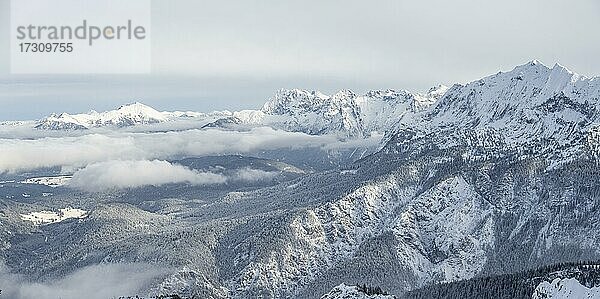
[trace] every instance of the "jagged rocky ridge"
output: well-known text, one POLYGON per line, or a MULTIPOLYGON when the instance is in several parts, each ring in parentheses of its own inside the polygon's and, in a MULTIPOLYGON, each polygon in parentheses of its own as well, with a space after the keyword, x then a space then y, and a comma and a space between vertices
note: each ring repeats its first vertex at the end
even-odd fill
POLYGON ((311 91, 295 89, 278 91, 260 110, 247 110, 234 112, 232 117, 217 122, 210 126, 217 126, 224 124, 266 125, 290 131, 302 132, 313 135, 333 134, 348 138, 364 138, 377 134, 382 134, 391 128, 406 115, 425 110, 444 94, 447 88, 441 85, 431 89, 423 95, 406 91, 384 90, 369 91, 364 95, 359 95, 349 90, 343 90, 329 96, 317 91, 311 91))
MULTIPOLYGON (((411 115, 413 119, 399 123, 396 129, 388 132, 389 139, 410 135, 413 139, 425 136, 430 139, 434 135, 451 135, 445 137, 451 145, 462 142, 474 147, 505 149, 509 148, 525 154, 532 151, 551 155, 554 161, 565 162, 573 152, 590 149, 594 152, 598 145, 598 129, 600 113, 600 78, 588 78, 575 74, 558 64, 550 69, 536 60, 508 72, 496 74, 464 85, 455 85, 429 110, 423 113, 411 115)), ((413 141, 400 137, 403 142, 413 141)))

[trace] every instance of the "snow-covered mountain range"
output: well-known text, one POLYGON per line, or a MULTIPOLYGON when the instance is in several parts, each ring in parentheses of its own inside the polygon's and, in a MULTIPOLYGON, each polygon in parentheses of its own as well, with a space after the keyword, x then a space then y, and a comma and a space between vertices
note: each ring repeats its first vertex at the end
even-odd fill
MULTIPOLYGON (((24 179, 4 180, 0 192, 29 195, 21 201, 3 198, 0 248, 8 268, 31 278, 49 279, 98 263, 146 262, 164 269, 173 269, 145 290, 150 294, 177 294, 207 298, 399 298, 408 291, 432 285, 524 271, 544 265, 586 260, 600 260, 600 225, 597 220, 600 209, 600 79, 578 75, 557 64, 552 68, 533 60, 514 69, 448 88, 440 86, 423 95, 402 91, 372 91, 360 96, 348 90, 329 96, 315 91, 281 90, 260 109, 218 114, 184 114, 160 112, 137 103, 114 111, 59 117, 55 125, 42 126, 48 119, 40 121, 38 129, 69 130, 107 126, 116 130, 123 126, 202 119, 206 127, 233 130, 262 126, 314 135, 332 135, 345 139, 359 139, 385 133, 380 150, 349 164, 320 171, 297 171, 270 184, 205 187, 176 184, 163 187, 143 187, 105 194, 86 194, 60 186, 20 184, 24 179), (20 216, 42 211, 58 211, 66 206, 86 212, 86 216, 44 225, 32 225, 20 216), (369 294, 354 286, 363 284, 379 287, 393 295, 369 294)), ((583 288, 567 277, 540 285, 535 296, 567 296, 565 289, 585 295, 598 293, 593 279, 583 288)), ((200 171, 234 168, 231 159, 217 158, 185 164, 200 171)), ((247 166, 259 163, 247 157, 235 156, 247 166)), ((261 161, 265 165, 276 165, 278 161, 261 161)))
POLYGON ((258 110, 227 111, 207 113, 191 112, 161 112, 140 103, 125 105, 111 111, 72 115, 65 113, 50 116, 37 122, 36 129, 62 130, 84 129, 106 126, 122 127, 143 124, 148 124, 196 118, 203 121, 213 119, 206 127, 257 126, 267 126, 294 132, 303 132, 313 135, 332 134, 349 138, 362 138, 387 133, 389 137, 400 132, 412 131, 415 135, 423 135, 456 129, 454 134, 468 129, 478 136, 471 136, 469 142, 494 142, 498 146, 521 146, 543 140, 567 147, 580 139, 595 139, 599 136, 597 131, 600 91, 600 79, 581 76, 558 64, 550 68, 535 60, 505 72, 501 72, 464 85, 457 84, 449 88, 442 85, 433 88, 425 94, 412 93, 407 91, 383 90, 370 91, 361 96, 349 90, 344 90, 329 96, 320 92, 295 89, 279 91, 258 110))
POLYGON ((360 96, 349 90, 341 91, 331 96, 325 95, 317 91, 310 91, 295 89, 278 91, 260 110, 245 110, 233 112, 223 111, 209 113, 193 112, 160 112, 146 105, 139 103, 124 105, 114 110, 99 113, 94 111, 88 113, 71 115, 67 113, 52 115, 38 121, 35 128, 47 130, 78 130, 99 127, 121 127, 195 119, 204 121, 211 118, 216 119, 205 127, 226 127, 230 125, 267 126, 294 132, 302 132, 313 135, 333 134, 343 137, 368 137, 377 133, 382 134, 392 127, 406 115, 425 110, 444 94, 447 88, 441 85, 432 89, 425 95, 411 93, 407 91, 371 91, 364 95, 360 96))

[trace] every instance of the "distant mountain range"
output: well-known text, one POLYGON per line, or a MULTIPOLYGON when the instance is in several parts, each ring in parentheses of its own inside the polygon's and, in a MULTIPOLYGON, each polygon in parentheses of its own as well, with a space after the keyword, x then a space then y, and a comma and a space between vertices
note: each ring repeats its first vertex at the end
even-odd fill
POLYGON ((268 126, 294 132, 302 132, 313 135, 333 134, 345 137, 368 137, 376 133, 382 134, 393 126, 407 114, 412 114, 425 110, 444 94, 447 89, 444 85, 432 89, 425 95, 415 94, 405 91, 386 90, 382 91, 371 91, 361 97, 350 91, 341 91, 331 96, 327 96, 319 92, 295 89, 278 91, 260 110, 246 110, 234 112, 225 111, 208 113, 192 112, 161 112, 138 102, 121 106, 114 110, 99 113, 94 111, 88 113, 71 115, 67 113, 55 114, 40 120, 36 123, 35 128, 46 130, 82 130, 100 127, 123 127, 196 119, 200 120, 215 119, 204 127, 220 127, 227 128, 233 125, 258 126, 268 126))
POLYGON ((147 124, 155 124, 183 118, 193 118, 224 117, 231 113, 225 112, 214 112, 209 114, 193 112, 160 112, 148 106, 138 102, 120 106, 116 109, 99 113, 94 110, 88 113, 76 114, 72 115, 67 113, 53 114, 37 122, 35 128, 46 130, 81 130, 100 127, 124 127, 147 124))

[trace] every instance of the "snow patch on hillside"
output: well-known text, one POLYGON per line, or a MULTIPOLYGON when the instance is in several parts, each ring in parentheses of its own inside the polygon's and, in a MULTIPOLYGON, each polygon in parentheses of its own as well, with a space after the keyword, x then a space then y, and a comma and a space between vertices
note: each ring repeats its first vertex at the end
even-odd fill
POLYGON ((387 295, 377 294, 369 295, 363 292, 356 286, 348 286, 344 284, 340 284, 333 289, 328 293, 322 296, 321 299, 393 299, 397 297, 391 295, 387 295))
POLYGON ((48 211, 44 211, 34 212, 27 214, 20 214, 22 220, 32 222, 36 225, 42 225, 56 223, 63 221, 67 219, 82 219, 88 216, 88 212, 84 210, 72 208, 62 208, 58 212, 48 211))
POLYGON ((565 279, 556 278, 551 282, 545 281, 539 284, 535 290, 533 295, 533 299, 600 299, 600 287, 595 287, 589 288, 579 283, 579 281, 573 278, 565 279))
POLYGON ((72 176, 53 176, 51 177, 41 177, 29 178, 25 180, 20 182, 20 183, 25 184, 32 184, 43 185, 51 187, 57 187, 62 186, 66 184, 71 180, 72 176))

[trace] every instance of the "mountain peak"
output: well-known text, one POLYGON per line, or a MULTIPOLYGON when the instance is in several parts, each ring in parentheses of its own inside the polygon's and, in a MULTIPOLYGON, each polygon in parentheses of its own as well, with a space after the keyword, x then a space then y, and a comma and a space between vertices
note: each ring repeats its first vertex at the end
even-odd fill
POLYGON ((149 106, 137 101, 135 101, 133 102, 121 105, 117 108, 117 110, 122 108, 131 107, 146 107, 150 108, 149 106))
POLYGON ((528 62, 524 64, 516 66, 513 70, 508 72, 509 73, 513 72, 530 73, 535 73, 544 72, 550 70, 550 68, 538 60, 534 59, 534 60, 528 62))
POLYGON ((282 88, 277 91, 275 95, 275 98, 285 98, 303 96, 313 96, 323 98, 328 97, 319 91, 313 90, 308 90, 296 88, 288 89, 282 88))
POLYGON ((280 89, 275 94, 275 95, 264 104, 261 111, 267 114, 282 114, 289 110, 290 108, 298 106, 310 106, 321 103, 330 98, 319 91, 311 91, 299 89, 280 89))
POLYGON ((110 114, 118 114, 137 115, 143 117, 147 117, 159 119, 165 119, 164 115, 160 112, 151 107, 146 105, 139 102, 135 102, 128 104, 119 106, 116 110, 104 112, 110 114))
POLYGON ((151 112, 158 111, 153 108, 140 102, 135 101, 137 102, 134 102, 122 105, 115 109, 117 111, 133 111, 140 112, 147 111, 151 112))
POLYGON ((562 73, 572 75, 576 75, 575 73, 570 70, 566 67, 562 65, 559 63, 555 63, 555 64, 552 69, 553 73, 562 73))
POLYGON ((561 73, 565 74, 574 75, 580 77, 579 75, 573 72, 558 62, 551 68, 544 64, 540 60, 535 59, 527 63, 516 66, 512 71, 517 71, 525 73, 531 70, 539 72, 540 71, 550 71, 553 73, 561 73))
POLYGON ((331 99, 349 99, 356 98, 357 96, 357 94, 351 90, 347 89, 346 89, 336 92, 332 97, 331 95, 331 99))

